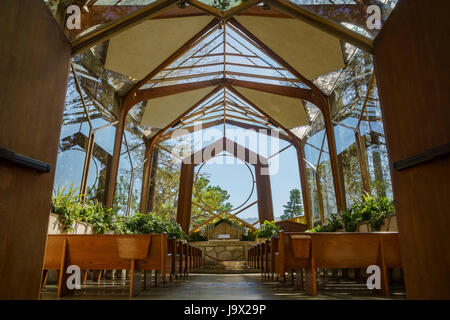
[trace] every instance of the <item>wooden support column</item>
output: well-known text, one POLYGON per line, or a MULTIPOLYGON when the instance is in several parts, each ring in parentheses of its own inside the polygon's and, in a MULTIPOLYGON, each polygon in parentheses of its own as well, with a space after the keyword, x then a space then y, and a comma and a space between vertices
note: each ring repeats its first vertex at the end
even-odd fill
POLYGON ((0 147, 36 160, 49 164, 49 172, 40 173, 33 169, 7 160, 0 160, 0 300, 17 299, 39 299, 50 207, 68 78, 70 63, 70 44, 43 1, 37 0, 18 1, 14 0, 1 0, 0 5, 0 102, 0 147))
POLYGON ((113 154, 111 164, 110 174, 107 187, 106 194, 106 204, 107 208, 112 208, 114 201, 115 192, 117 180, 118 170, 119 165, 122 142, 124 132, 126 116, 127 116, 129 108, 128 108, 123 104, 120 106, 118 123, 116 127, 114 145, 113 154))
POLYGON ((362 140, 360 136, 359 131, 355 131, 355 139, 360 167, 362 180, 363 184, 363 190, 368 193, 370 193, 370 188, 368 172, 365 160, 365 148, 362 147, 362 140))
POLYGON ((180 177, 179 192, 178 200, 177 217, 177 222, 181 225, 182 229, 187 234, 189 231, 191 217, 192 197, 195 164, 187 164, 183 163, 181 167, 180 177))
POLYGON ((262 173, 268 173, 268 165, 259 164, 254 165, 255 171, 255 177, 257 190, 258 202, 258 214, 260 223, 263 224, 265 220, 270 221, 274 221, 273 205, 272 198, 271 186, 270 181, 270 175, 262 173), (267 171, 263 172, 261 170, 267 171))
POLYGON ((412 299, 450 299, 450 243, 448 233, 450 229, 450 157, 448 153, 448 144, 450 140, 450 100, 449 79, 450 61, 448 55, 448 32, 450 25, 448 14, 450 8, 448 0, 434 1, 432 6, 424 5, 424 1, 414 0, 399 0, 396 7, 375 41, 374 55, 376 76, 380 97, 384 128, 390 163, 396 214, 400 236, 400 247, 407 298, 412 299), (426 159, 426 162, 417 162, 417 159, 426 159), (441 153, 440 157, 432 156, 441 153))
POLYGON ((147 212, 149 190, 151 174, 152 166, 152 160, 153 154, 154 144, 152 140, 146 142, 145 157, 146 161, 144 165, 143 172, 142 186, 141 190, 140 209, 140 213, 146 214, 147 212))
POLYGON ((345 192, 343 180, 342 170, 339 170, 339 166, 337 150, 335 137, 334 130, 334 126, 331 121, 330 107, 330 103, 329 99, 323 99, 321 111, 323 115, 324 120, 328 146, 331 167, 332 171, 334 187, 336 199, 336 203, 338 211, 344 210, 346 207, 345 192))
POLYGON ((150 178, 149 192, 147 202, 148 200, 147 208, 147 212, 153 212, 154 208, 154 204, 156 187, 156 178, 159 160, 159 150, 156 146, 153 150, 152 158, 152 162, 150 178))
POLYGON ((296 149, 298 162, 301 187, 303 204, 304 212, 306 220, 306 223, 309 229, 312 228, 312 220, 311 201, 309 185, 308 185, 306 173, 306 168, 304 160, 304 145, 303 141, 300 141, 294 144, 296 149))
POLYGON ((95 132, 92 131, 94 130, 90 130, 89 138, 88 140, 88 144, 86 150, 85 160, 83 170, 82 179, 80 187, 80 201, 84 201, 87 193, 90 165, 91 165, 95 142, 95 132))

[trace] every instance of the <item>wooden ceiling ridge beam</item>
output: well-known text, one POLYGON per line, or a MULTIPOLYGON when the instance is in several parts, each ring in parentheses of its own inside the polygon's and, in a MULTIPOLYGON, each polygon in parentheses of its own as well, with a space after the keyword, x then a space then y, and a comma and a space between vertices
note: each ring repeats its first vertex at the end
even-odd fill
POLYGON ((249 73, 237 72, 231 71, 227 71, 227 74, 236 76, 254 78, 267 80, 282 81, 293 83, 301 83, 302 81, 298 79, 294 78, 288 78, 271 76, 254 74, 249 73))
POLYGON ((255 82, 243 80, 231 80, 226 83, 235 86, 250 89, 261 91, 263 92, 275 94, 288 97, 295 98, 303 99, 311 102, 316 104, 316 99, 314 98, 314 94, 312 90, 295 87, 291 87, 255 82))
POLYGON ((205 77, 217 75, 223 73, 221 72, 209 72, 207 73, 195 73, 186 75, 171 77, 166 77, 155 79, 148 80, 147 83, 155 83, 166 82, 184 80, 205 77))
POLYGON ((133 100, 135 104, 144 101, 176 94, 178 94, 189 91, 220 85, 229 85, 266 92, 280 95, 295 98, 300 98, 315 103, 317 103, 312 90, 295 87, 290 87, 271 84, 267 84, 243 80, 231 79, 221 79, 215 79, 189 83, 157 87, 138 90, 133 100))

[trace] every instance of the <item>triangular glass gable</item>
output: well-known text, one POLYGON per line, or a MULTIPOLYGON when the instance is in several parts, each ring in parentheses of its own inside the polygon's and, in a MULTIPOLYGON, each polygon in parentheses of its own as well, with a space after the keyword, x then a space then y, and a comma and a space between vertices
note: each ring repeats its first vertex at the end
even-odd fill
POLYGON ((141 89, 195 82, 216 79, 231 79, 302 88, 310 89, 290 72, 267 55, 261 48, 234 26, 228 23, 220 23, 207 31, 203 37, 173 63, 149 80, 141 89))

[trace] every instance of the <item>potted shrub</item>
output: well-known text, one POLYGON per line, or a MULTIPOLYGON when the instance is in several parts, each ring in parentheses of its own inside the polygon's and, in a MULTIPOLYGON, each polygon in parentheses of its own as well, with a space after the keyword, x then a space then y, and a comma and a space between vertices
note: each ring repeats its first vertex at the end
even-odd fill
POLYGON ((256 233, 256 237, 258 238, 257 242, 263 242, 267 239, 273 236, 277 236, 280 230, 280 226, 277 225, 275 221, 270 222, 266 220, 264 223, 256 233))
POLYGON ((160 217, 150 213, 146 214, 137 213, 133 216, 125 221, 125 229, 127 233, 143 234, 160 233, 165 232, 169 238, 185 239, 186 237, 182 230, 180 225, 175 222, 160 217))

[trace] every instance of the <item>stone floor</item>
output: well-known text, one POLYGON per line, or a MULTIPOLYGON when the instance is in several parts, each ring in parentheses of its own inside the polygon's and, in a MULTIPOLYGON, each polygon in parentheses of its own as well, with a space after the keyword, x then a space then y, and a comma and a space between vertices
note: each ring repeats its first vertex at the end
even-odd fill
MULTIPOLYGON (((367 289, 364 284, 360 282, 339 280, 338 282, 331 280, 319 282, 318 290, 319 294, 315 297, 307 296, 305 292, 292 286, 289 279, 284 283, 262 279, 261 274, 190 274, 188 279, 177 280, 164 285, 160 284, 156 287, 151 287, 141 293, 133 299, 170 300, 247 300, 270 299, 274 300, 287 299, 387 299, 378 294, 367 289)), ((128 281, 120 280, 102 280, 100 284, 89 281, 73 295, 62 299, 128 299, 128 281)), ((405 299, 404 288, 395 285, 390 287, 391 293, 388 299, 405 299)), ((41 299, 56 299, 56 285, 47 285, 41 295, 41 299)))

